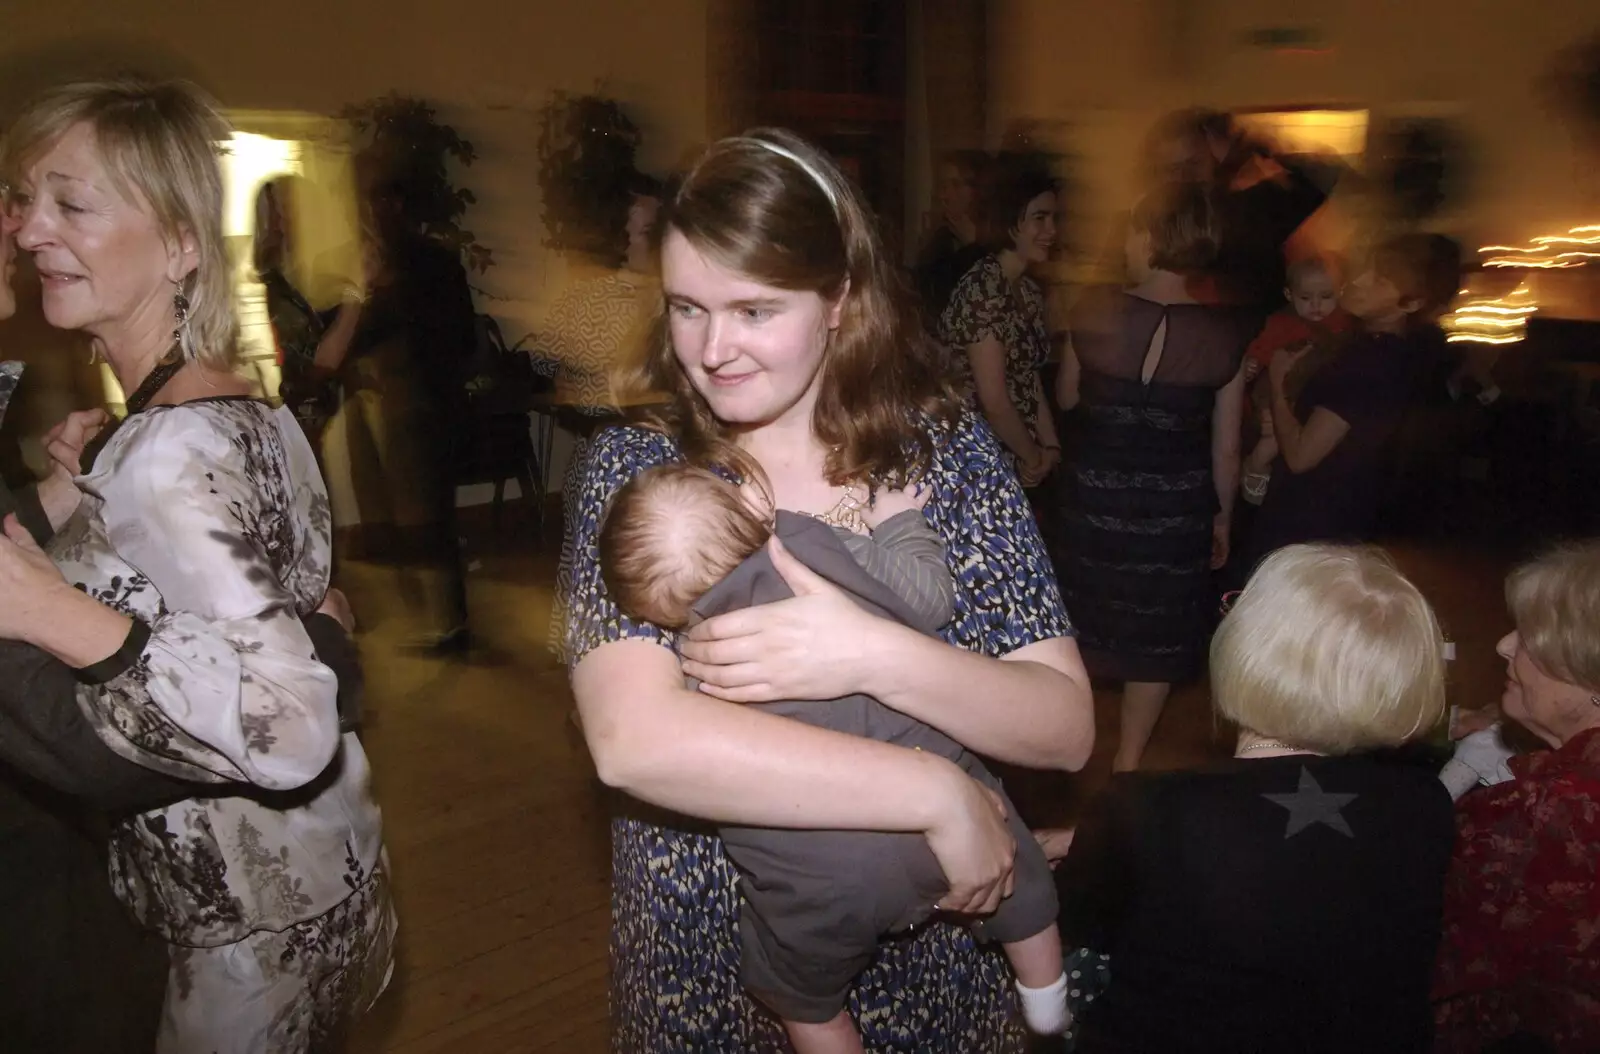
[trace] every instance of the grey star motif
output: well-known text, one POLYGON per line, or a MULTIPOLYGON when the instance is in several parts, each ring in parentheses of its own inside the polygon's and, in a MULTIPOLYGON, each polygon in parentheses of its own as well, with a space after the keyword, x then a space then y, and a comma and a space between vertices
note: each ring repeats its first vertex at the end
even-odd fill
POLYGON ((1311 826, 1321 823, 1348 837, 1354 838, 1353 832, 1339 810, 1357 798, 1356 794, 1325 793, 1307 769, 1302 765, 1296 793, 1264 794, 1264 797, 1289 810, 1290 814, 1285 839, 1290 838, 1311 826))

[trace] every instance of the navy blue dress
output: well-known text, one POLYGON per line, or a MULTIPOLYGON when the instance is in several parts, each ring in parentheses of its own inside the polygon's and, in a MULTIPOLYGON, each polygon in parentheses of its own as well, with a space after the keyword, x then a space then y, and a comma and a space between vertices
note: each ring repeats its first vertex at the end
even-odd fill
MULTIPOLYGON (((613 818, 612 1047, 617 1053, 739 1054, 790 1049, 779 1021, 746 994, 739 982, 739 898, 735 870, 710 826, 689 818, 651 813, 641 805, 613 818)), ((951 644, 997 657, 1037 641, 1073 634, 1037 528, 1013 474, 1003 468, 998 443, 980 418, 969 410, 953 433, 939 440, 930 474, 932 496, 925 511, 947 547, 956 585, 956 616, 942 634, 951 644)), ((979 946, 967 928, 935 922, 902 939, 886 941, 849 996, 849 1004, 870 1054, 1019 1054, 1026 1037, 1016 1009, 1010 969, 997 945, 979 946)), ((670 633, 623 617, 605 590, 596 549, 597 529, 610 496, 638 471, 682 458, 674 439, 641 428, 608 428, 595 437, 573 524, 575 555, 567 622, 567 653, 573 666, 598 645, 623 639, 647 639, 671 648, 670 633)))
POLYGON ((1072 342, 1081 366, 1079 406, 1071 419, 1063 484, 1062 550, 1057 556, 1066 603, 1078 629, 1085 662, 1093 675, 1120 680, 1177 683, 1201 670, 1217 604, 1210 568, 1213 523, 1219 507, 1212 470, 1212 419, 1217 391, 1237 375, 1249 333, 1246 317, 1231 309, 1195 304, 1162 305, 1118 290, 1091 291, 1072 318, 1072 342), (1168 327, 1161 357, 1148 382, 1142 380, 1145 358, 1163 321, 1168 327))

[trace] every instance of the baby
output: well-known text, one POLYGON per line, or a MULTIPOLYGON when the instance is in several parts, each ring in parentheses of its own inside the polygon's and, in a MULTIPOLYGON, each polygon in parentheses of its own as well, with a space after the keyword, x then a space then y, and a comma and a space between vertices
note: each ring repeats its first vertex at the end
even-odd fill
MULTIPOLYGON (((794 557, 843 589, 866 609, 933 634, 952 618, 954 590, 944 546, 920 511, 927 495, 880 488, 862 514, 871 537, 838 528, 803 514, 779 511, 770 526, 746 501, 736 486, 708 470, 678 463, 645 471, 617 491, 598 538, 600 561, 609 592, 626 616, 678 630, 725 612, 793 596, 772 563, 765 543, 775 533, 794 557)), ((805 1053, 860 1051, 860 1041, 844 1004, 855 977, 870 962, 883 936, 925 922, 947 889, 946 878, 921 835, 856 831, 787 830, 726 826, 719 829, 727 854, 741 872, 741 981, 782 1018, 797 1049, 805 1053)), ((982 938, 1000 941, 1017 975, 1024 1015, 1033 1031, 1057 1035, 1070 1023, 1052 877, 1042 852, 1008 799, 1005 810, 1017 845, 1014 892, 993 915, 973 925, 982 938)), ((763 708, 793 720, 945 756, 1003 797, 1001 785, 976 757, 940 732, 860 694, 835 701, 766 703, 763 708)))
MULTIPOLYGON (((1352 328, 1353 318, 1339 306, 1340 285, 1336 263, 1326 256, 1311 256, 1292 263, 1288 269, 1288 287, 1283 291, 1290 306, 1270 316, 1261 332, 1248 346, 1244 368, 1245 384, 1254 384, 1279 350, 1309 347, 1309 352, 1296 364, 1285 380, 1285 391, 1291 405, 1309 379, 1338 354, 1352 328)), ((1244 461, 1242 488, 1246 500, 1259 505, 1265 496, 1272 464, 1278 451, 1271 424, 1271 389, 1264 378, 1252 388, 1253 409, 1261 428, 1261 437, 1244 461)))

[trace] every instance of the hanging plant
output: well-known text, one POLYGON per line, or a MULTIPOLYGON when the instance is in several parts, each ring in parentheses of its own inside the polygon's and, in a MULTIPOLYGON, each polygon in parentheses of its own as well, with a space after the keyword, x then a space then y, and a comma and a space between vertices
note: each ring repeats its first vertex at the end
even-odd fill
POLYGON ((636 170, 636 154, 642 138, 640 130, 616 100, 597 94, 576 95, 557 91, 541 110, 538 149, 546 248, 605 256, 615 252, 631 199, 630 182, 636 170))
POLYGON ((470 189, 456 187, 450 175, 451 163, 469 168, 478 158, 473 144, 438 119, 435 109, 425 101, 395 93, 347 107, 340 115, 351 125, 361 145, 361 154, 383 170, 400 195, 403 215, 428 236, 458 251, 468 271, 483 273, 494 263, 492 251, 478 242, 474 233, 461 224, 469 207, 477 202, 470 189))

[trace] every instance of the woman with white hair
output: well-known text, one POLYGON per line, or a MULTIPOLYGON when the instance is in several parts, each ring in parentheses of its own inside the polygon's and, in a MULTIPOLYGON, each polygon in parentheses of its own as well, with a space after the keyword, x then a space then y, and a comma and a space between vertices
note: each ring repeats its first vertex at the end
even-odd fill
POLYGON ((309 446, 290 414, 257 401, 237 373, 237 327, 223 233, 219 146, 229 133, 210 102, 189 85, 120 81, 66 85, 35 101, 9 129, 3 161, 19 246, 33 255, 49 323, 90 335, 127 394, 128 415, 77 477, 76 506, 44 554, 22 529, 9 525, 0 545, 0 637, 31 642, 76 670, 79 706, 106 744, 133 762, 194 782, 233 785, 234 797, 191 798, 133 816, 112 833, 112 887, 134 917, 168 941, 171 975, 157 1049, 164 1054, 207 1052, 274 1053, 332 1049, 388 980, 394 928, 378 811, 371 797, 367 761, 354 734, 341 734, 334 676, 318 659, 299 616, 315 610, 327 592, 331 528, 326 495, 309 446))
MULTIPOLYGON (((1416 588, 1376 551, 1328 546, 1290 546, 1266 559, 1223 621, 1210 648, 1216 710, 1240 728, 1233 761, 1202 771, 1117 774, 1083 818, 1057 872, 1064 943, 1110 955, 1110 985, 1082 1014, 1078 1051, 1425 1051, 1432 1042, 1428 990, 1439 930, 1441 888, 1453 838, 1450 799, 1432 770, 1378 754, 1427 732, 1440 718, 1444 701, 1443 639, 1432 610, 1416 588)), ((1058 833, 1041 833, 1047 848, 1064 840, 1058 833)))
POLYGON ((1435 988, 1439 1051, 1532 1050, 1583 1053, 1600 1050, 1600 844, 1600 634, 1600 540, 1557 549, 1515 570, 1506 581, 1506 597, 1516 628, 1498 643, 1508 667, 1505 688, 1500 704, 1473 716, 1495 724, 1465 736, 1441 776, 1459 797, 1455 851, 1445 888, 1444 929, 1435 988), (1514 756, 1500 736, 1502 715, 1544 743, 1547 748, 1514 756))

